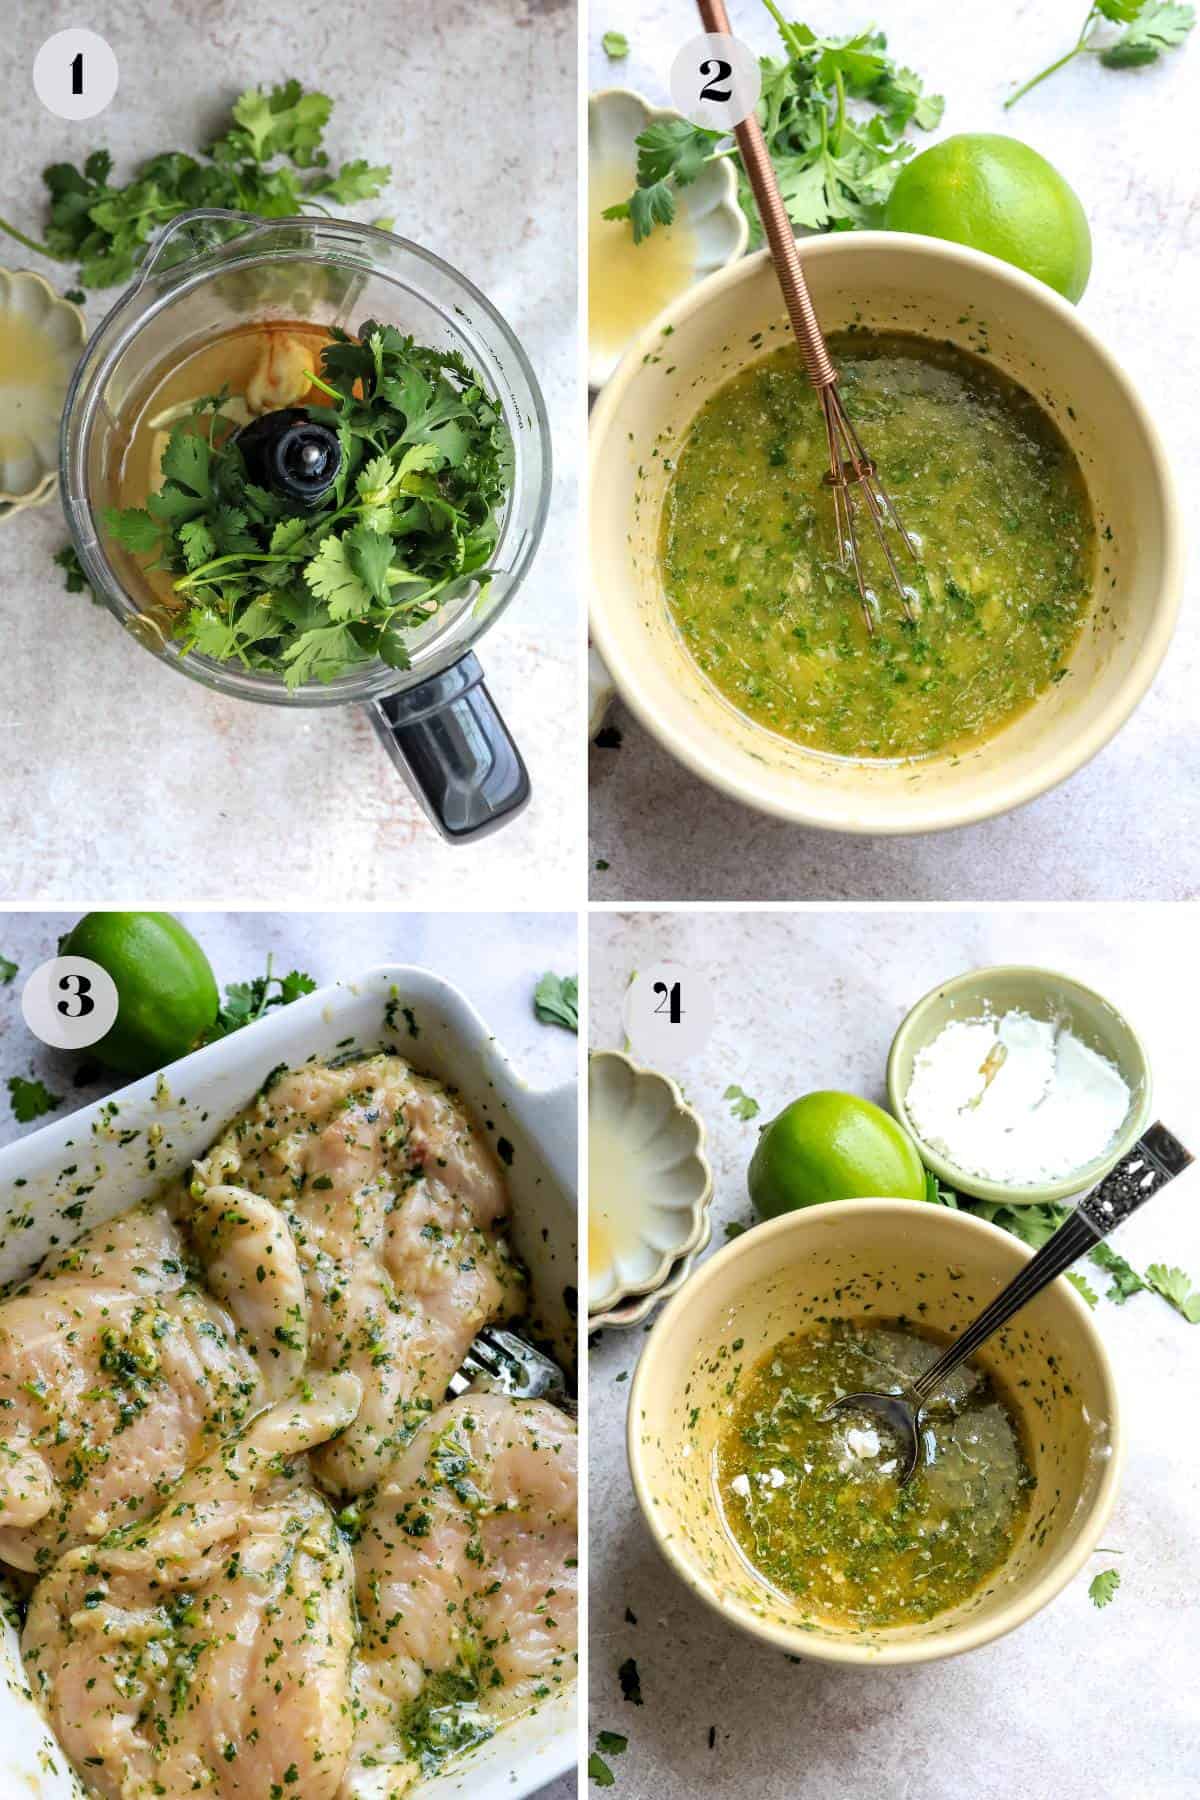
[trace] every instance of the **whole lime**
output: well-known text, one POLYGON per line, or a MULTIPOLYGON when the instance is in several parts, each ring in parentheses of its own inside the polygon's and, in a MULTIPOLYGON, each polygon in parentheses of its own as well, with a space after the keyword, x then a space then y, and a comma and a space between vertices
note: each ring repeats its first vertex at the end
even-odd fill
POLYGON ((119 1007, 116 1023, 90 1052, 107 1067, 135 1077, 158 1070, 193 1049, 216 1019, 220 995, 205 952, 182 924, 170 914, 147 912, 96 912, 85 915, 63 939, 59 952, 89 958, 107 971, 117 987, 119 1007))
POLYGON ((749 1167, 748 1182, 751 1201, 761 1217, 768 1218, 809 1206, 846 1198, 892 1197, 924 1200, 926 1190, 924 1169, 913 1141, 892 1116, 862 1097, 835 1091, 817 1091, 795 1100, 764 1128, 749 1167))
POLYGON ((1027 144, 1000 134, 962 134, 949 137, 920 153, 903 167, 885 207, 886 228, 946 239, 983 251, 1025 270, 1072 301, 1078 301, 1086 288, 1092 261, 1091 234, 1077 194, 1053 166, 1027 144))

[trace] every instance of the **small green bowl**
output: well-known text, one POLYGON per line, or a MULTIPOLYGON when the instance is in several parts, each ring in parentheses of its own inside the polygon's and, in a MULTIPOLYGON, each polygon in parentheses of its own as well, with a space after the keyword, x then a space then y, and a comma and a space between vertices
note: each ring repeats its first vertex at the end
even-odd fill
POLYGON ((925 1165, 950 1186, 975 1198, 1013 1205, 1060 1202, 1091 1190, 1137 1142, 1150 1117, 1152 1091, 1151 1072, 1145 1048, 1129 1023, 1104 997, 1069 977, 1053 971, 1023 966, 1001 966, 972 970, 934 988, 912 1007, 893 1038, 887 1065, 887 1088, 892 1111, 914 1138, 925 1165), (1054 1182, 1028 1188, 990 1181, 963 1170, 925 1142, 909 1117, 905 1102, 916 1057, 950 1021, 980 1019, 988 1009, 997 1015, 1018 1008, 1034 1019, 1064 1022, 1084 1044, 1113 1063, 1130 1089, 1131 1100, 1124 1126, 1103 1154, 1054 1182))

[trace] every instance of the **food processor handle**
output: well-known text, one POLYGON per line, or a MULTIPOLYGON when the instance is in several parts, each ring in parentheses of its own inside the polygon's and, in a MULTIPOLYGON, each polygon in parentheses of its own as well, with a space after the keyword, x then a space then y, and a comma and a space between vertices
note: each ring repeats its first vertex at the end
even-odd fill
POLYGON ((372 702, 368 712, 387 752, 441 834, 452 844, 474 839, 509 822, 527 804, 531 789, 524 762, 484 684, 482 667, 473 653, 468 653, 448 669, 410 689, 372 702))

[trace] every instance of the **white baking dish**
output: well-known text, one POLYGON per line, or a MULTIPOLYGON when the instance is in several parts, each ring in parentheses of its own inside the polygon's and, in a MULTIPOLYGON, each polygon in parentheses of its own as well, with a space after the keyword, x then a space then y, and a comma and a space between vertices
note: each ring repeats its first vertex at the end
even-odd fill
MULTIPOLYGON (((375 967, 354 981, 327 987, 117 1093, 0 1150, 0 1282, 30 1272, 50 1248, 149 1195, 213 1142, 224 1122, 246 1104, 274 1067, 389 1047, 460 1090, 476 1117, 506 1145, 516 1247, 530 1271, 538 1326, 568 1367, 575 1359, 577 1100, 575 1083, 542 1093, 529 1088, 460 991, 428 970, 397 965, 375 967)), ((444 1800, 469 1793, 471 1800, 522 1800, 576 1764, 576 1700, 572 1691, 504 1729, 457 1768, 413 1788, 411 1800, 444 1800)), ((22 1675, 16 1631, 6 1618, 0 1649, 0 1790, 32 1800, 67 1800, 81 1791, 34 1706, 22 1675)))

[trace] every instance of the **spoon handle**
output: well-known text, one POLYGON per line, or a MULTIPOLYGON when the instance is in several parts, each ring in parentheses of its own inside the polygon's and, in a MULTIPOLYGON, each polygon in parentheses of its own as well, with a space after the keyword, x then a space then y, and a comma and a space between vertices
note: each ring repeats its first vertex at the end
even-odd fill
MULTIPOLYGON (((785 207, 763 133, 755 111, 733 130, 746 174, 756 202, 790 320, 802 352, 811 384, 818 390, 831 386, 838 381, 801 266, 793 229, 785 207)), ((733 36, 724 0, 696 0, 701 21, 707 33, 733 36)))
POLYGON ((1155 1123, 1088 1196, 1080 1201, 1063 1224, 1010 1282, 942 1355, 911 1385, 910 1394, 920 1404, 931 1398, 952 1371, 1051 1282, 1110 1233, 1193 1161, 1191 1153, 1160 1123, 1155 1123))

